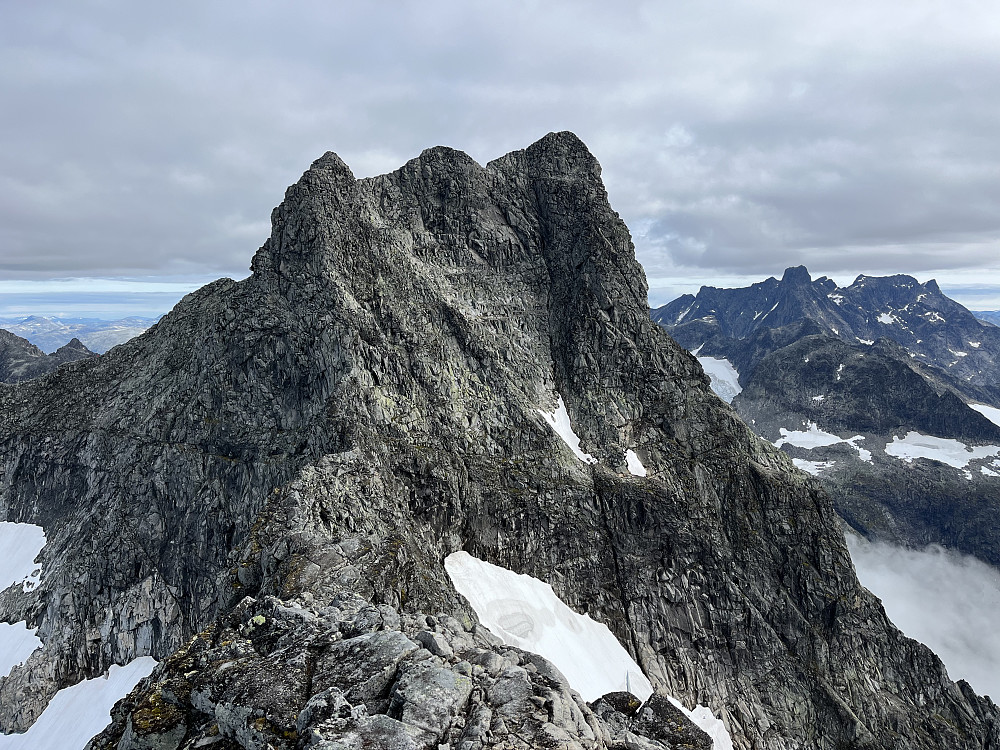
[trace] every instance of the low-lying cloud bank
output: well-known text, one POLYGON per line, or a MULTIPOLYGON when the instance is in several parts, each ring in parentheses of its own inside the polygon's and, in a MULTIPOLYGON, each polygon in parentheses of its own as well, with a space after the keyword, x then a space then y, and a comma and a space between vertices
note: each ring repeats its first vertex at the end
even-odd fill
POLYGON ((952 680, 966 679, 977 692, 1000 700, 1000 597, 1000 571, 972 557, 955 553, 936 546, 914 550, 868 541, 848 532, 847 542, 860 582, 881 599, 888 616, 905 634, 929 646, 944 662, 952 680))

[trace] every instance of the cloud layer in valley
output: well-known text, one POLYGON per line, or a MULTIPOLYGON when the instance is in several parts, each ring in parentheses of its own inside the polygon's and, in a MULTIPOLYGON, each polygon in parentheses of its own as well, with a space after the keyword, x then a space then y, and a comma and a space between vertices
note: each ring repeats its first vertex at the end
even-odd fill
POLYGON ((986 0, 941 3, 850 0, 832 5, 726 0, 705 4, 557 2, 467 3, 398 0, 376 6, 312 1, 139 4, 103 0, 59 0, 8 7, 0 31, 0 93, 6 113, 0 134, 0 277, 25 279, 103 276, 244 276, 253 250, 267 237, 269 211, 306 166, 327 149, 338 151, 360 177, 393 169, 431 145, 449 144, 484 162, 557 129, 575 130, 601 159, 612 202, 633 229, 640 258, 652 278, 779 275, 784 266, 805 263, 815 274, 910 272, 925 280, 930 273, 973 268, 983 284, 996 276, 1000 217, 1000 7, 986 0))
POLYGON ((929 646, 944 662, 952 680, 966 679, 978 693, 1000 699, 1000 603, 1000 571, 972 557, 954 553, 935 546, 922 550, 911 550, 881 543, 872 543, 848 533, 847 541, 860 582, 881 599, 889 617, 905 634, 929 646))

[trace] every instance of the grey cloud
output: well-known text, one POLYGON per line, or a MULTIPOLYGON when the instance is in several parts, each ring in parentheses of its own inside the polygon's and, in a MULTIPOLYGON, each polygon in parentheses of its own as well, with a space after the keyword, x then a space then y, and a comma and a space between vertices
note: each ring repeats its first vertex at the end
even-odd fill
POLYGON ((996 625, 1000 620, 1000 571, 974 558, 950 552, 935 546, 922 550, 911 550, 880 543, 872 543, 848 533, 847 541, 860 582, 881 599, 888 616, 905 634, 927 645, 943 660, 952 680, 965 679, 982 695, 1000 696, 1000 632, 996 625))
POLYGON ((574 129, 600 158, 613 203, 636 232, 637 251, 650 274, 769 273, 800 261, 828 272, 993 266, 1000 222, 1000 148, 993 134, 1000 112, 1000 46, 992 36, 1000 11, 981 1, 941 15, 936 3, 850 2, 829 8, 734 0, 705 4, 633 2, 615 6, 593 2, 446 3, 436 0, 379 4, 180 2, 156 8, 113 1, 58 1, 9 9, 0 33, 0 95, 9 114, 0 129, 0 275, 22 278, 89 274, 242 273, 266 232, 266 219, 285 188, 323 151, 336 149, 360 176, 393 169, 428 146, 442 143, 466 150, 481 163, 527 144, 550 130, 574 129))

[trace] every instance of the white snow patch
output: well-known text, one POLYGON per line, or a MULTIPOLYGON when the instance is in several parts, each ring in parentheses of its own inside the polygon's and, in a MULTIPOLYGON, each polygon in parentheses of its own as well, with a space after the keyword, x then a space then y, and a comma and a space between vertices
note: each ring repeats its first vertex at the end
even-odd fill
POLYGON ((874 341, 872 340, 868 340, 858 337, 857 340, 861 343, 869 346, 873 345, 874 341))
MULTIPOLYGON (((811 449, 844 443, 849 445, 858 451, 859 457, 862 461, 872 462, 872 453, 856 444, 859 441, 864 440, 864 436, 859 435, 849 438, 842 438, 819 429, 816 423, 809 421, 805 431, 792 431, 780 427, 780 438, 772 444, 779 448, 786 443, 793 446, 811 449)), ((804 463, 818 465, 822 468, 829 468, 825 464, 832 466, 832 462, 818 462, 804 461, 804 463)), ((814 473, 804 466, 799 466, 800 459, 793 459, 793 463, 804 470, 814 473)))
POLYGON ((859 459, 866 462, 872 463, 872 455, 870 451, 857 445, 858 441, 865 440, 864 436, 858 435, 843 441, 848 444, 849 444, 858 451, 859 459))
POLYGON ((825 395, 821 394, 816 396, 811 397, 811 401, 812 400, 819 402, 823 401, 825 399, 825 395))
POLYGON ((844 364, 840 364, 837 369, 836 372, 836 380, 839 381, 841 380, 841 374, 844 368, 844 364))
POLYGON ((561 395, 558 395, 558 403, 556 411, 552 413, 548 413, 539 409, 538 411, 554 430, 573 452, 578 459, 589 464, 597 463, 597 459, 591 455, 583 452, 580 448, 580 440, 573 430, 568 413, 561 395))
POLYGON ((958 357, 964 357, 968 356, 968 352, 967 352, 952 350, 949 347, 949 352, 958 357))
POLYGON ((632 475, 643 477, 647 476, 647 471, 646 469, 637 455, 632 449, 625 450, 625 457, 628 470, 632 475))
POLYGON ((986 476, 995 477, 1000 477, 1000 473, 998 473, 990 469, 984 464, 980 469, 981 473, 986 476))
POLYGON ((972 347, 977 349, 981 346, 981 342, 974 342, 971 341, 967 343, 972 347))
POLYGON ((697 348, 691 352, 691 354, 697 357, 697 356, 702 349, 703 349, 705 344, 704 343, 700 345, 697 348))
POLYGON ((24 734, 0 735, 0 750, 82 750, 92 737, 103 730, 110 722, 112 708, 116 702, 127 695, 139 681, 151 673, 157 662, 151 657, 141 657, 122 667, 115 665, 110 668, 107 677, 98 677, 61 690, 56 694, 40 717, 24 734))
POLYGON ((478 559, 461 550, 450 555, 445 559, 445 567, 457 590, 468 599, 483 625, 507 644, 542 655, 556 666, 585 700, 592 701, 608 692, 625 690, 627 680, 630 691, 644 701, 653 693, 653 688, 639 667, 606 626, 574 611, 555 595, 550 585, 530 576, 516 573, 478 559))
POLYGON ((678 324, 682 322, 684 318, 688 315, 694 306, 695 303, 690 304, 684 311, 679 314, 675 321, 675 324, 678 324))
POLYGON ((970 461, 1000 455, 1000 446, 985 446, 970 448, 960 441, 923 435, 911 430, 903 439, 895 435, 892 443, 888 444, 885 450, 886 454, 910 463, 917 458, 925 458, 935 460, 959 469, 965 468, 970 461))
POLYGON ((780 427, 781 438, 774 442, 774 446, 779 448, 786 443, 791 445, 810 449, 832 445, 844 442, 842 438, 819 429, 815 422, 809 422, 805 431, 792 431, 780 427))
POLYGON ((37 586, 40 581, 40 566, 34 562, 46 542, 44 531, 40 526, 23 523, 0 522, 0 549, 2 553, 0 560, 0 591, 6 588, 13 583, 22 583, 25 591, 29 591, 37 586))
POLYGON ((843 296, 839 294, 832 293, 828 294, 828 298, 838 305, 842 305, 844 300, 843 296))
POLYGON ((877 318, 880 323, 885 324, 891 324, 895 322, 895 318, 887 313, 882 313, 877 318))
MULTIPOLYGON (((47 541, 41 526, 23 523, 0 522, 0 591, 13 584, 21 584, 24 591, 32 591, 40 582, 40 566, 33 562, 47 541)), ((23 663, 33 651, 43 645, 33 629, 28 629, 25 621, 14 624, 0 623, 0 677, 7 676, 14 666, 23 663)))
POLYGON ((731 403, 735 396, 739 394, 742 389, 738 382, 739 373, 728 359, 722 359, 710 357, 698 357, 699 362, 705 372, 710 378, 712 390, 727 403, 731 403))
POLYGON ((6 677, 16 665, 22 664, 36 649, 42 646, 41 640, 37 638, 35 629, 29 629, 24 621, 13 625, 5 623, 0 623, 0 678, 6 677))
POLYGON ((933 323, 940 322, 946 322, 946 319, 937 312, 935 311, 930 311, 922 315, 929 320, 928 321, 933 323))
POLYGON ((831 329, 835 335, 839 335, 839 333, 838 329, 832 326, 831 325, 831 329))
MULTIPOLYGON (((640 668, 606 626, 572 610, 556 596, 550 585, 530 576, 516 573, 478 559, 460 550, 445 558, 445 567, 456 589, 468 599, 483 625, 508 645, 538 654, 552 662, 587 702, 592 701, 609 692, 628 690, 644 702, 653 694, 653 687, 640 668)), ((732 742, 722 722, 702 705, 690 712, 674 699, 670 700, 713 738, 715 750, 732 750, 732 742)))
POLYGON ((836 463, 832 461, 811 461, 793 457, 792 462, 796 467, 815 476, 819 476, 820 472, 833 467, 836 463))
POLYGON ((713 742, 713 750, 733 750, 732 740, 723 721, 715 717, 710 708, 697 704, 694 710, 688 710, 679 700, 667 695, 668 700, 691 720, 697 726, 707 733, 713 742))
POLYGON ((1000 572, 975 558, 950 552, 934 545, 923 550, 911 550, 880 543, 872 543, 847 533, 847 544, 861 583, 881 599, 888 616, 908 636, 924 643, 942 658, 952 679, 966 679, 980 695, 1000 696, 1000 629, 995 625, 1000 619, 1000 572))
POLYGON ((1000 425, 1000 409, 983 404, 969 404, 969 407, 979 412, 984 416, 995 424, 1000 425))

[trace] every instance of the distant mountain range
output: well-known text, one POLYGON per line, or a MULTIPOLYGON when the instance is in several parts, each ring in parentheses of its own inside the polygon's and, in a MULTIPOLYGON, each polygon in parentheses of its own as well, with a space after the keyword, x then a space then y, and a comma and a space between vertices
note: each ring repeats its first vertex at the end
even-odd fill
POLYGON ((982 320, 992 323, 992 324, 1000 326, 1000 311, 974 311, 974 315, 982 320))
POLYGON ((39 377, 56 369, 63 364, 94 356, 94 352, 90 350, 75 337, 51 354, 46 354, 27 340, 8 331, 0 329, 0 383, 16 383, 39 377))
POLYGON ((821 478, 848 524, 867 536, 918 546, 938 542, 1000 566, 1000 330, 941 293, 934 280, 923 284, 908 276, 860 277, 844 289, 825 277, 814 280, 802 266, 787 269, 781 280, 771 278, 743 289, 702 288, 697 295, 686 295, 652 312, 652 317, 701 361, 715 388, 759 435, 786 451, 798 467, 821 478))
POLYGON ((60 318, 40 316, 30 316, 24 318, 0 319, 0 328, 11 332, 26 339, 46 353, 52 353, 72 340, 77 339, 92 352, 101 353, 142 333, 158 321, 154 318, 132 317, 112 321, 89 318, 60 318))

